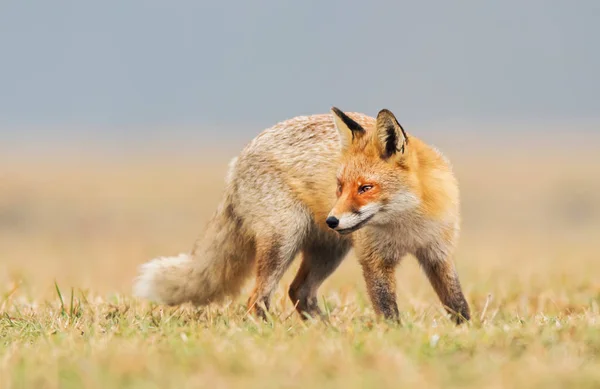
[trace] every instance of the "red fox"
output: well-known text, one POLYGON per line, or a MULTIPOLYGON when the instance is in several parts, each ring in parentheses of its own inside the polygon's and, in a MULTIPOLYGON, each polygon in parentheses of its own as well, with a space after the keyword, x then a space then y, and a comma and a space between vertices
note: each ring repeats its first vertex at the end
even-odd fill
POLYGON ((190 253, 155 259, 142 265, 134 289, 135 295, 170 305, 188 302, 204 305, 238 293, 247 277, 254 271, 257 282, 248 301, 249 308, 262 318, 269 307, 270 299, 284 273, 298 254, 302 255, 301 265, 289 289, 289 296, 300 314, 321 316, 317 301, 317 290, 326 278, 333 273, 350 249, 354 248, 362 267, 369 296, 376 313, 386 319, 399 321, 395 290, 394 268, 407 253, 416 257, 444 306, 458 324, 471 318, 451 256, 459 234, 459 190, 448 161, 436 150, 413 136, 409 137, 392 113, 384 108, 375 118, 357 113, 345 113, 333 106, 331 113, 297 117, 275 125, 254 138, 230 164, 224 195, 215 213, 190 253))

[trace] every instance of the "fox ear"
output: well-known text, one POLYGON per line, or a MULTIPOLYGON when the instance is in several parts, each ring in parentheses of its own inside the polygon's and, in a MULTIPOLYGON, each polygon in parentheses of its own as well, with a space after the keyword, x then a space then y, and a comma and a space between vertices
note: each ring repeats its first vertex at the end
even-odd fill
POLYGON ((403 154, 407 143, 408 139, 404 130, 391 111, 384 109, 378 113, 376 121, 376 127, 375 142, 380 152, 384 159, 387 159, 398 153, 403 154))
POLYGON ((365 130, 356 122, 339 109, 335 107, 332 107, 331 110, 334 120, 334 124, 340 135, 342 143, 342 149, 345 150, 350 146, 355 138, 360 138, 365 134, 365 130))

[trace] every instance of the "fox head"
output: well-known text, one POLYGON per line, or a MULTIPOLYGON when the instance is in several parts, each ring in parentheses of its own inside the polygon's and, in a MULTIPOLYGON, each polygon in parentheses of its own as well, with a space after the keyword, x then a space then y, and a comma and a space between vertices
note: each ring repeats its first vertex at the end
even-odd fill
POLYGON ((340 135, 342 152, 341 165, 337 175, 337 200, 326 221, 329 227, 343 234, 352 232, 366 225, 384 225, 395 219, 399 213, 418 206, 418 198, 415 192, 416 178, 411 168, 411 154, 410 143, 406 133, 390 110, 384 109, 379 112, 374 125, 364 127, 334 106, 331 111, 334 119, 334 124, 340 135))

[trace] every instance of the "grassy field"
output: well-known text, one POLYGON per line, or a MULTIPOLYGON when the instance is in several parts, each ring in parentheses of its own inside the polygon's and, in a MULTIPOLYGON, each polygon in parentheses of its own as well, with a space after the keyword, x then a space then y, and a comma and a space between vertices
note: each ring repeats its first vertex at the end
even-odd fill
POLYGON ((286 274, 276 295, 272 320, 265 323, 246 315, 244 304, 251 281, 240 297, 223 306, 166 308, 133 299, 129 291, 138 265, 156 256, 176 254, 188 250, 219 199, 227 161, 236 151, 201 157, 198 153, 131 154, 101 158, 102 154, 23 155, 16 153, 0 155, 0 388, 180 388, 407 387, 431 388, 600 387, 600 156, 590 140, 583 136, 565 145, 561 141, 518 137, 465 143, 458 139, 447 142, 462 189, 463 232, 455 259, 474 318, 469 325, 456 327, 449 321, 413 258, 406 257, 397 271, 401 326, 377 322, 366 296, 360 270, 352 253, 321 289, 322 305, 330 315, 330 324, 300 321, 285 293, 297 266, 286 274))

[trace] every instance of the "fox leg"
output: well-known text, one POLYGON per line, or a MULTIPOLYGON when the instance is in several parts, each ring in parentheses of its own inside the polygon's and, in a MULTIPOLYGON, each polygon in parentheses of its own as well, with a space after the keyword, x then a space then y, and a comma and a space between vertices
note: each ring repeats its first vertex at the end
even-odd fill
POLYGON ((399 312, 396 300, 395 268, 397 261, 390 262, 377 258, 374 255, 360 260, 363 271, 363 275, 365 279, 368 293, 376 313, 383 316, 386 320, 399 321, 399 312))
POLYGON ((416 256, 435 291, 448 313, 450 313, 454 320, 458 324, 470 320, 470 313, 469 306, 463 294, 459 278, 454 265, 449 255, 441 250, 429 247, 417 250, 416 256))
POLYGON ((295 241, 286 240, 280 236, 279 237, 259 240, 256 246, 256 283, 253 291, 248 301, 248 307, 255 312, 257 316, 265 319, 266 315, 264 309, 269 310, 271 297, 283 275, 295 257, 299 250, 299 246, 295 241))
POLYGON ((350 248, 350 243, 337 238, 334 240, 313 242, 303 249, 303 259, 299 269, 289 289, 289 297, 295 305, 298 312, 305 318, 304 313, 314 317, 318 317, 322 315, 318 305, 317 293, 318 289, 325 279, 331 275, 343 260, 350 248))

